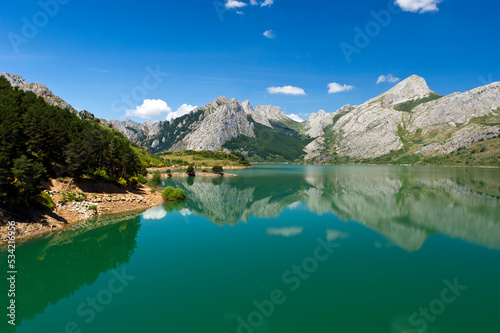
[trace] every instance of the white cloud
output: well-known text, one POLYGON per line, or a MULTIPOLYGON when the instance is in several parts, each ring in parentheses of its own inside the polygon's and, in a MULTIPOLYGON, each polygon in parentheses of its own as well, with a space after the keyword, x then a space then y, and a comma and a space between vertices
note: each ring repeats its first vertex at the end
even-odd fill
POLYGON ((276 235, 285 237, 289 237, 298 235, 302 233, 303 229, 303 227, 285 227, 283 228, 268 228, 265 232, 269 235, 276 235))
POLYGON ((347 91, 354 89, 354 86, 350 85, 345 85, 347 84, 342 85, 338 83, 334 82, 328 84, 328 93, 330 94, 342 92, 347 91))
POLYGON ((167 213, 164 208, 160 205, 161 206, 154 207, 150 209, 149 209, 142 214, 142 218, 144 219, 151 220, 160 220, 164 218, 167 214, 167 213))
POLYGON ((250 0, 250 5, 255 6, 253 5, 258 5, 258 2, 255 0, 250 0))
POLYGON ((442 0, 396 0, 395 3, 399 6, 405 11, 422 13, 431 12, 435 12, 439 10, 437 6, 442 0))
POLYGON ((127 110, 126 113, 127 116, 133 116, 147 119, 159 117, 163 114, 167 113, 167 114, 172 112, 172 109, 168 106, 166 102, 160 99, 146 99, 141 106, 137 106, 135 110, 127 110))
POLYGON ((263 33, 263 37, 264 36, 270 39, 274 39, 276 38, 275 34, 273 30, 267 30, 263 33))
POLYGON ((346 233, 342 232, 336 230, 328 229, 326 231, 327 236, 326 237, 328 241, 333 241, 339 239, 346 239, 350 236, 346 233))
POLYGON ((392 75, 393 74, 388 74, 387 76, 383 75, 380 75, 376 83, 379 84, 385 82, 395 83, 401 80, 399 78, 392 75))
POLYGON ((301 202, 302 201, 297 201, 287 206, 287 207, 291 209, 295 209, 300 206, 301 202))
POLYGON ((183 216, 187 216, 192 215, 192 212, 188 209, 185 208, 180 211, 178 212, 183 216))
POLYGON ((226 1, 225 6, 227 9, 240 8, 247 6, 247 4, 246 3, 235 0, 227 0, 227 3, 226 1))
POLYGON ((242 11, 236 11, 236 13, 240 15, 244 15, 244 12, 242 11))
POLYGON ((271 87, 267 88, 268 93, 275 94, 297 95, 306 95, 305 91, 302 88, 290 86, 285 86, 281 87, 271 87))
POLYGON ((305 120, 299 117, 301 116, 294 114, 288 114, 290 115, 285 115, 288 117, 293 120, 297 122, 302 122, 305 120))
POLYGON ((171 112, 167 115, 166 120, 170 121, 171 120, 182 116, 189 113, 194 109, 198 107, 196 106, 189 105, 185 104, 182 104, 175 112, 171 112))
POLYGON ((261 7, 268 6, 269 6, 269 7, 273 4, 274 0, 265 0, 261 5, 261 7))

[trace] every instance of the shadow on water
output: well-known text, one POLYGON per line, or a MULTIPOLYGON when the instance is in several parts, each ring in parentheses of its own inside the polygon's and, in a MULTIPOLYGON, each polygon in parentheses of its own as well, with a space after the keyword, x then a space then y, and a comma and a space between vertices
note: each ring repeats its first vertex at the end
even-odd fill
POLYGON ((167 182, 183 188, 189 198, 185 208, 194 213, 205 217, 219 226, 233 226, 241 222, 247 222, 250 217, 270 218, 279 216, 284 209, 302 204, 310 211, 320 215, 331 213, 346 221, 358 222, 384 235, 396 244, 408 251, 418 250, 430 235, 440 233, 494 249, 500 249, 500 178, 497 170, 484 169, 384 167, 366 166, 296 166, 260 167, 241 173, 239 177, 211 179, 190 179, 189 183, 180 179, 167 180, 167 182))
MULTIPOLYGON (((65 230, 51 236, 25 243, 17 249, 16 254, 17 269, 16 294, 16 325, 20 325, 22 321, 32 319, 38 314, 42 313, 47 306, 73 294, 83 286, 92 284, 96 281, 100 274, 116 268, 120 265, 128 262, 136 247, 136 239, 140 226, 140 215, 118 216, 91 221, 84 226, 76 225, 74 230, 65 230)), ((2 320, 2 332, 14 332, 14 327, 2 320)), ((2 306, 5 310, 8 301, 6 293, 2 293, 2 306)), ((2 290, 7 290, 7 285, 3 288, 5 279, 5 269, 1 273, 2 290)), ((2 263, 7 261, 7 252, 1 251, 0 259, 2 263)))

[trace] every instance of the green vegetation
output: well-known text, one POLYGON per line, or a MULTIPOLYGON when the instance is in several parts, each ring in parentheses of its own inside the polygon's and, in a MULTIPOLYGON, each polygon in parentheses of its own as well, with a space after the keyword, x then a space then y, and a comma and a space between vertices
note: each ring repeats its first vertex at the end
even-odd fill
POLYGON ((431 93, 430 95, 424 98, 415 100, 412 100, 395 105, 394 108, 397 110, 407 112, 412 112, 413 109, 417 106, 424 103, 441 98, 444 96, 435 93, 431 93))
POLYGON ((39 194, 38 199, 41 204, 49 209, 51 209, 55 206, 53 201, 51 197, 47 192, 43 191, 39 194))
POLYGON ((62 198, 61 202, 64 204, 68 202, 76 201, 79 202, 84 201, 88 198, 87 197, 85 193, 76 191, 77 192, 63 192, 62 194, 62 198))
POLYGON ((294 130, 279 123, 271 122, 273 129, 255 122, 254 130, 256 137, 241 136, 228 141, 222 147, 235 151, 237 150, 246 152, 247 156, 251 161, 262 162, 287 162, 300 160, 304 154, 303 149, 312 139, 299 134, 294 130))
POLYGON ((195 172, 194 168, 191 164, 189 167, 188 165, 187 171, 186 171, 188 175, 188 176, 193 177, 196 175, 195 172))
POLYGON ((156 170, 153 174, 153 176, 151 182, 153 186, 157 186, 161 184, 161 172, 158 170, 156 170))
POLYGON ((140 160, 142 165, 146 167, 162 167, 166 164, 165 163, 161 158, 155 155, 149 153, 135 144, 131 143, 131 146, 133 150, 136 154, 140 160))
POLYGON ((212 172, 216 174, 221 174, 222 176, 223 172, 223 167, 221 166, 213 166, 212 168, 212 172))
POLYGON ((139 174, 145 174, 146 170, 129 142, 122 134, 101 125, 98 121, 90 119, 84 120, 69 111, 47 104, 44 99, 32 93, 13 88, 5 78, 0 77, 0 205, 12 209, 22 211, 23 207, 37 205, 37 198, 42 190, 41 181, 49 178, 68 177, 94 177, 94 173, 98 170, 104 171, 109 181, 116 181, 120 178, 126 179, 139 174))
POLYGON ((185 166, 193 165, 202 166, 207 166, 209 167, 217 164, 227 166, 249 166, 251 165, 241 153, 237 152, 226 153, 221 151, 205 151, 184 150, 176 152, 166 152, 160 155, 166 166, 176 165, 185 166))
POLYGON ((97 206, 95 205, 91 205, 87 208, 90 210, 94 210, 97 211, 97 206))
POLYGON ((183 201, 187 199, 187 197, 182 189, 179 188, 175 189, 171 186, 167 186, 162 192, 162 197, 164 201, 183 201))

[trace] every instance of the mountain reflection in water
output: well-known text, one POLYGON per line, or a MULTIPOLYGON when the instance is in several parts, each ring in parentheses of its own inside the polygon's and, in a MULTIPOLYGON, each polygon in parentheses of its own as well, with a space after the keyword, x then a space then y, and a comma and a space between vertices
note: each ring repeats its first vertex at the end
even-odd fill
MULTIPOLYGON (((318 215, 332 213, 345 221, 358 222, 382 234, 407 251, 417 251, 431 234, 440 233, 494 249, 500 249, 500 178, 497 170, 481 169, 387 167, 377 166, 286 166, 282 171, 276 167, 259 167, 255 170, 243 170, 238 177, 219 178, 211 180, 203 179, 188 182, 178 179, 166 181, 184 189, 189 201, 174 208, 178 210, 183 209, 205 217, 219 226, 230 225, 248 221, 250 217, 271 218, 279 216, 284 208, 298 206, 301 202, 312 212, 318 215)), ((169 205, 165 205, 171 211, 175 209, 169 205)))

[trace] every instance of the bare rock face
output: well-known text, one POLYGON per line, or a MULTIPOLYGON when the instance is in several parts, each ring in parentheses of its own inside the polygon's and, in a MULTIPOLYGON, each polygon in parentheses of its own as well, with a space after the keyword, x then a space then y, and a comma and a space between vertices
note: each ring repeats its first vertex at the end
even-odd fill
POLYGON ((260 108, 257 110, 253 109, 248 100, 247 100, 242 103, 242 106, 246 114, 251 116, 254 121, 268 127, 272 128, 272 126, 269 121, 269 120, 266 116, 266 115, 260 108))
POLYGON ((25 91, 30 91, 43 98, 48 104, 62 108, 67 109, 72 112, 78 114, 78 111, 76 110, 69 104, 59 97, 53 94, 47 87, 42 84, 38 83, 29 83, 21 77, 17 75, 8 73, 1 72, 0 75, 6 77, 13 87, 18 87, 25 91))
POLYGON ((377 97, 375 98, 383 101, 381 103, 395 105, 412 100, 416 100, 424 98, 428 96, 434 92, 429 88, 425 80, 421 76, 413 75, 394 86, 393 88, 377 97))
POLYGON ((260 105, 255 108, 255 112, 268 120, 278 121, 287 120, 289 119, 283 112, 281 108, 277 106, 269 105, 260 105))
POLYGON ((315 158, 321 155, 322 150, 325 148, 325 141, 324 137, 320 136, 318 136, 318 137, 307 145, 305 146, 304 151, 306 154, 304 158, 304 160, 310 160, 315 158))
POLYGON ((500 135, 500 126, 483 126, 476 124, 470 124, 456 131, 451 138, 442 143, 433 143, 424 147, 416 152, 428 155, 445 154, 449 154, 463 148, 467 147, 480 140, 492 138, 500 135))
POLYGON ((455 93, 430 102, 425 103, 415 107, 409 121, 409 130, 413 132, 420 128, 425 128, 427 129, 438 126, 453 127, 457 124, 467 124, 471 118, 478 117, 490 114, 494 110, 500 107, 500 82, 496 82, 485 86, 477 88, 464 93, 455 93))
POLYGON ((12 87, 22 86, 28 84, 28 83, 25 79, 18 75, 4 72, 0 72, 0 76, 2 76, 6 78, 10 83, 12 87))
POLYGON ((323 110, 320 110, 316 113, 311 113, 309 118, 304 122, 304 126, 305 134, 312 138, 316 138, 320 136, 324 135, 324 128, 332 124, 335 113, 327 113, 323 110))
POLYGON ((394 109, 395 105, 412 100, 418 100, 426 97, 433 93, 428 87, 424 79, 418 76, 413 75, 398 84, 388 91, 354 108, 354 110, 342 117, 335 125, 333 129, 339 135, 339 139, 338 143, 339 147, 337 153, 353 158, 374 158, 385 155, 394 150, 400 149, 403 145, 401 140, 397 133, 398 125, 402 123, 403 113, 394 109))
POLYGON ((218 150, 226 141, 244 135, 250 137, 255 137, 254 131, 254 124, 248 121, 245 111, 239 101, 235 99, 228 100, 226 97, 220 97, 201 109, 204 111, 202 116, 199 121, 189 125, 190 131, 182 140, 174 144, 169 150, 176 151, 185 149, 190 150, 218 150))

